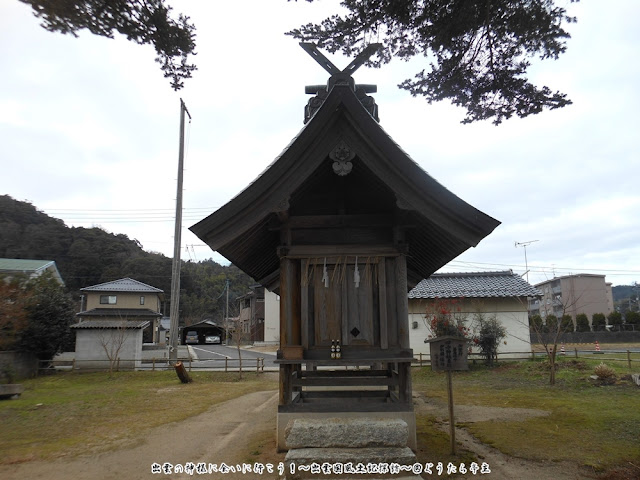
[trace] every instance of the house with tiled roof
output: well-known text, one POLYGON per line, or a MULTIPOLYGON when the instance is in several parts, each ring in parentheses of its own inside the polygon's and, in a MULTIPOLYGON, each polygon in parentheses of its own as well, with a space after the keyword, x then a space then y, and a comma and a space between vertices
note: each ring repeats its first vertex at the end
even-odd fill
POLYGON ((146 320, 149 326, 145 335, 145 341, 156 344, 159 340, 158 331, 162 316, 161 309, 164 296, 163 290, 130 278, 125 278, 88 287, 80 289, 83 294, 81 311, 76 315, 81 322, 99 320, 146 320))
POLYGON ((483 314, 485 318, 495 316, 507 330, 507 336, 498 349, 499 354, 515 354, 530 352, 528 312, 528 298, 539 297, 542 293, 519 276, 510 271, 458 273, 437 273, 423 280, 409 292, 409 302, 410 343, 415 354, 429 354, 428 345, 424 343, 431 333, 427 325, 426 313, 438 301, 448 299, 454 302, 454 308, 458 315, 466 319, 467 325, 473 328, 474 318, 477 314, 483 314))
POLYGON ((0 275, 8 277, 13 277, 17 275, 25 275, 30 278, 36 278, 42 275, 46 272, 50 272, 55 279, 63 286, 64 282, 57 268, 55 261, 49 260, 19 259, 0 258, 0 275))
POLYGON ((77 315, 79 322, 71 327, 76 333, 76 368, 100 369, 108 365, 112 357, 121 358, 120 368, 134 368, 140 364, 143 340, 149 343, 164 343, 165 334, 159 335, 162 316, 161 309, 164 296, 163 290, 130 278, 125 278, 87 287, 80 289, 83 294, 81 311, 77 315))

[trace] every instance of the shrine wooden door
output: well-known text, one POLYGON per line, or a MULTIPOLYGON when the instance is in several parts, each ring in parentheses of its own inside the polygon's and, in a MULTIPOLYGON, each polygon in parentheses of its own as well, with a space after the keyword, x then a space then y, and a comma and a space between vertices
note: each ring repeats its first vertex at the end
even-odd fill
POLYGON ((307 325, 306 332, 303 336, 303 345, 309 349, 330 347, 332 340, 339 340, 343 346, 380 347, 378 267, 374 262, 358 266, 357 271, 355 262, 329 265, 316 265, 307 272, 306 280, 302 286, 302 322, 307 325))

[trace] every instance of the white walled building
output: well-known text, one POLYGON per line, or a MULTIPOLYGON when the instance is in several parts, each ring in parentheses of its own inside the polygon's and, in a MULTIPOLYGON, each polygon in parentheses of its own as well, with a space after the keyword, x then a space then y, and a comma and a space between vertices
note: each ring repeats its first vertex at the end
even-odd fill
POLYGON ((486 319, 494 314, 507 330, 507 335, 497 352, 502 354, 530 352, 530 341, 527 298, 540 296, 541 292, 529 284, 518 275, 509 270, 499 272, 455 273, 435 274, 419 283, 409 294, 409 317, 410 345, 415 355, 429 354, 429 345, 424 343, 431 333, 427 325, 425 317, 429 305, 433 305, 439 299, 455 299, 455 310, 459 309, 459 314, 466 317, 468 325, 472 326, 474 313, 483 313, 486 319))
POLYGON ((280 315, 280 299, 279 295, 265 289, 264 297, 265 303, 265 312, 264 310, 265 319, 264 342, 268 344, 279 344, 280 340, 280 327, 279 323, 280 315))
POLYGON ((71 327, 76 332, 75 363, 75 369, 98 370, 109 369, 112 363, 114 368, 132 370, 140 367, 142 356, 142 343, 143 329, 149 326, 150 322, 146 320, 136 321, 114 320, 92 320, 76 324, 71 327))

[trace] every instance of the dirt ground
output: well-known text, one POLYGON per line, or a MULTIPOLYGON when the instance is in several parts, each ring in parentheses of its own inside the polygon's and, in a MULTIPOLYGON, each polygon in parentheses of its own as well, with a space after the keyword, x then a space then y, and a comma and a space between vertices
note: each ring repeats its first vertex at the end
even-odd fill
MULTIPOLYGON (((456 441, 464 449, 471 451, 481 460, 490 465, 491 473, 480 477, 495 480, 545 480, 549 479, 560 480, 575 480, 589 478, 595 478, 589 471, 569 462, 538 462, 508 456, 493 448, 479 441, 463 428, 456 428, 456 441)), ((548 411, 534 409, 514 408, 486 407, 463 405, 455 405, 455 422, 468 423, 487 421, 512 421, 525 420, 529 418, 549 415, 548 411)), ((416 413, 429 414, 436 416, 442 423, 442 428, 448 435, 449 431, 448 411, 446 403, 414 394, 414 405, 416 413)), ((473 477, 469 475, 461 478, 473 477)))
MULTIPOLYGON (((229 474, 222 475, 152 474, 152 463, 184 464, 191 461, 195 464, 200 462, 233 465, 244 462, 258 462, 277 464, 284 459, 284 455, 275 452, 275 436, 277 391, 268 391, 249 394, 213 407, 209 411, 182 422, 170 424, 152 430, 137 444, 119 447, 102 453, 52 461, 36 461, 19 464, 0 466, 0 478, 7 480, 74 480, 78 479, 107 480, 125 479, 130 480, 168 478, 172 479, 209 478, 231 480, 263 478, 268 479, 278 478, 277 474, 229 474)), ((489 464, 492 473, 480 477, 495 480, 542 480, 546 479, 567 480, 588 478, 588 473, 569 463, 534 462, 509 457, 478 441, 463 429, 459 428, 455 436, 462 447, 475 453, 479 459, 489 464)), ((463 423, 486 420, 522 419, 548 413, 540 410, 461 406, 456 406, 456 418, 463 423)), ((432 401, 418 395, 415 399, 416 412, 429 413, 445 421, 448 417, 446 405, 432 401)))

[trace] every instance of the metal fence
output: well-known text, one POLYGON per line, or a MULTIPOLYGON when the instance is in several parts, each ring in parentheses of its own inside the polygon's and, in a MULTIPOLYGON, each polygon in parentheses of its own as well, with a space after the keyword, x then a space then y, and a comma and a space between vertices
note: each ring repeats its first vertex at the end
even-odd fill
MULTIPOLYGON (((44 374, 57 370, 103 371, 111 369, 115 371, 155 371, 170 370, 174 368, 167 358, 153 358, 140 360, 118 359, 111 368, 107 360, 84 360, 80 363, 73 360, 56 360, 48 362, 41 362, 39 374, 44 374), (133 368, 127 365, 136 365, 133 368)), ((257 372, 261 373, 265 371, 265 361, 264 356, 252 359, 222 358, 218 359, 198 360, 188 357, 179 359, 189 371, 257 372)), ((628 369, 633 369, 633 363, 640 363, 640 352, 632 352, 628 350, 599 351, 589 350, 579 350, 575 348, 564 352, 559 349, 555 356, 559 358, 590 359, 596 360, 600 359, 613 362, 626 362, 628 369)), ((493 363, 499 363, 509 361, 529 361, 546 358, 548 354, 544 351, 519 352, 497 353, 493 363)), ((412 365, 418 367, 429 366, 431 363, 430 354, 419 353, 414 356, 412 365)), ((485 359, 480 353, 472 353, 467 356, 470 364, 484 363, 485 359)))
MULTIPOLYGON (((596 360, 600 359, 617 362, 626 362, 629 369, 633 369, 633 362, 640 362, 640 353, 627 350, 597 351, 589 350, 579 350, 575 348, 569 351, 562 351, 560 348, 556 353, 556 358, 562 358, 589 359, 596 360), (625 358, 612 357, 612 355, 620 356, 625 358), (633 355, 639 358, 632 358, 633 355)), ((536 351, 532 350, 528 352, 518 352, 498 353, 494 361, 496 363, 508 361, 515 361, 543 359, 549 355, 544 351, 536 351)), ((430 365, 430 355, 419 353, 414 358, 414 365, 421 366, 430 365)), ((470 364, 484 363, 485 359, 480 353, 472 353, 467 356, 470 364)))
MULTIPOLYGON (((54 370, 93 371, 103 371, 107 370, 120 371, 153 371, 172 370, 174 365, 165 358, 138 359, 134 360, 117 358, 111 366, 109 360, 101 359, 76 361, 75 359, 69 360, 40 361, 39 374, 45 374, 54 370)), ((187 356, 187 358, 178 358, 190 372, 199 370, 204 371, 245 372, 255 371, 259 373, 264 372, 265 365, 263 356, 253 359, 222 358, 199 361, 187 356)))

